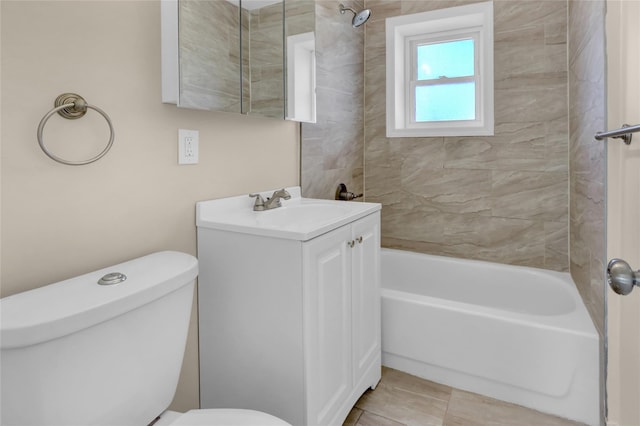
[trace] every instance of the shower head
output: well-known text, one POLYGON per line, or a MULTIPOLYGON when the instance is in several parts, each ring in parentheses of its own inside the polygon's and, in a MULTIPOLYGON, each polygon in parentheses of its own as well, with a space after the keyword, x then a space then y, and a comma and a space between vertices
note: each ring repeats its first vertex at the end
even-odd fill
POLYGON ((357 12, 353 9, 349 7, 346 7, 342 4, 340 4, 340 13, 343 14, 348 10, 352 12, 354 16, 352 20, 352 28, 356 28, 362 25, 370 18, 371 14, 371 9, 364 9, 359 12, 357 12))

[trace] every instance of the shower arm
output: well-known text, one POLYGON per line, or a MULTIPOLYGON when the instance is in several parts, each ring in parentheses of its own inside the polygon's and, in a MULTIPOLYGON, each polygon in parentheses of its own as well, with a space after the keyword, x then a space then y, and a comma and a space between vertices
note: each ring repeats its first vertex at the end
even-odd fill
POLYGON ((344 6, 343 4, 340 4, 340 13, 343 14, 348 10, 352 12, 355 15, 353 16, 357 15, 357 13, 353 8, 344 6))

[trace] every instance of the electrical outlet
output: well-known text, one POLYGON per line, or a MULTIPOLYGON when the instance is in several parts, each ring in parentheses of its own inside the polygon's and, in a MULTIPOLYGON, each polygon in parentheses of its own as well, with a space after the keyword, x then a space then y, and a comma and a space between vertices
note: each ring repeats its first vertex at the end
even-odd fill
POLYGON ((179 129, 178 146, 178 154, 179 152, 178 164, 197 164, 198 162, 199 131, 195 130, 179 129))

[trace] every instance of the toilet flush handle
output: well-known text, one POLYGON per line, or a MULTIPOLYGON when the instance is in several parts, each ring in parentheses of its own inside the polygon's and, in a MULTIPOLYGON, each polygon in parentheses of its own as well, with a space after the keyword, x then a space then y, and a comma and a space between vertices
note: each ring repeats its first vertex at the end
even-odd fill
POLYGON ((118 272, 113 272, 105 275, 101 278, 98 280, 98 284, 103 285, 111 285, 120 283, 126 280, 127 278, 125 274, 118 272))

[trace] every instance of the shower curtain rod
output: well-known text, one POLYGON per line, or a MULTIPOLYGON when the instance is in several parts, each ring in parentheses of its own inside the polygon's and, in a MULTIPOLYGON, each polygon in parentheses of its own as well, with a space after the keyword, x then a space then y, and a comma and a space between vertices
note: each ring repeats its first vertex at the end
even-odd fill
POLYGON ((640 124, 631 126, 624 124, 620 129, 604 132, 597 132, 594 137, 597 140, 602 140, 609 137, 623 139, 626 145, 630 145, 632 138, 632 133, 640 132, 640 124))

